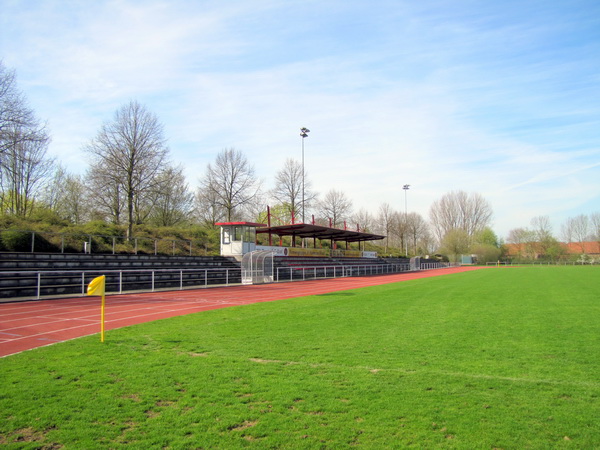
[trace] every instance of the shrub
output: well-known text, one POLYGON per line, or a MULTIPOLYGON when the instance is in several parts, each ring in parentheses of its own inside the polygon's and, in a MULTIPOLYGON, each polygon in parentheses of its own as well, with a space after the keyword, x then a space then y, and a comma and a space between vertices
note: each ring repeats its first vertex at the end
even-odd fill
POLYGON ((62 218, 55 212, 48 208, 44 206, 37 206, 32 212, 30 219, 33 222, 46 225, 64 227, 69 225, 69 221, 62 218))
MULTIPOLYGON (((32 249, 32 232, 24 231, 7 230, 1 233, 2 248, 6 251, 19 252, 30 252, 32 249)), ((43 236, 38 233, 35 233, 34 250, 37 252, 55 252, 60 250, 56 245, 50 242, 43 236)))
POLYGON ((31 242, 32 234, 29 232, 25 232, 9 230, 1 232, 1 239, 3 248, 8 251, 18 252, 22 252, 31 251, 31 242))
POLYGON ((472 253, 477 254, 477 263, 482 264, 489 262, 494 262, 498 261, 501 255, 501 249, 492 245, 488 244, 475 244, 471 249, 472 253))
POLYGON ((82 226, 76 228, 83 233, 91 235, 105 236, 116 237, 120 237, 125 235, 125 230, 121 226, 100 221, 92 221, 87 223, 82 226))

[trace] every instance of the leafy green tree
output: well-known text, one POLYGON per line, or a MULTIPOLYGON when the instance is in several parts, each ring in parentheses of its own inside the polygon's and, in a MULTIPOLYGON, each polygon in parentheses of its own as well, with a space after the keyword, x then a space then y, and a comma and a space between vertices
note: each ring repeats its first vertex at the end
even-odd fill
POLYGON ((563 245, 555 238, 550 238, 544 242, 545 248, 545 252, 542 258, 552 262, 556 262, 562 259, 567 255, 567 251, 563 245))
POLYGON ((477 256, 477 262, 481 264, 485 263, 498 261, 502 253, 498 237, 490 227, 486 227, 474 236, 474 242, 471 247, 471 253, 477 256))
POLYGON ((447 255, 450 261, 457 262, 461 255, 470 253, 470 238, 468 234, 465 230, 458 228, 448 231, 442 240, 440 248, 440 253, 447 255))
POLYGON ((500 241, 498 237, 494 231, 490 227, 486 227, 474 236, 474 244, 483 244, 492 246, 498 248, 500 245, 500 241))

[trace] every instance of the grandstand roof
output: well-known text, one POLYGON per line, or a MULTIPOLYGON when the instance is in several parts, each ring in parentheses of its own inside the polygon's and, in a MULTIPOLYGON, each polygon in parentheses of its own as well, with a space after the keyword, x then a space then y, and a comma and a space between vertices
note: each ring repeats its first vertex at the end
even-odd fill
POLYGON ((293 236, 303 238, 308 238, 327 239, 335 241, 354 242, 358 242, 384 239, 385 236, 356 231, 333 228, 316 225, 299 223, 299 224, 284 225, 261 228, 257 228, 256 233, 271 233, 280 236, 293 236))

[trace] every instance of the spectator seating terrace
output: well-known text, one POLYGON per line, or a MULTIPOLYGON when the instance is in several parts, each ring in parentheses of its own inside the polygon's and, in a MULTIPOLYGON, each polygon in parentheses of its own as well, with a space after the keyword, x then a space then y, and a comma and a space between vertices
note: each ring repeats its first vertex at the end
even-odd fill
POLYGON ((138 255, 72 254, 35 253, 0 253, 0 299, 23 298, 37 297, 42 290, 44 296, 82 294, 82 286, 96 276, 107 275, 107 292, 120 292, 124 290, 148 289, 153 286, 162 289, 208 285, 241 283, 239 263, 232 258, 207 256, 201 257, 138 255))

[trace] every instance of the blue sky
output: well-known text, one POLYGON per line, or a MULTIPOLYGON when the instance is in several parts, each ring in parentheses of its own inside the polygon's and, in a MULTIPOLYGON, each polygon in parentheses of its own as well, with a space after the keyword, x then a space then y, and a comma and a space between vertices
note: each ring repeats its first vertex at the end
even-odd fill
POLYGON ((453 189, 481 193, 494 208, 493 227, 502 238, 513 228, 528 226, 532 216, 549 215, 557 235, 565 218, 600 211, 600 2, 592 1, 413 1, 357 0, 147 1, 3 0, 0 15, 0 58, 7 67, 16 69, 19 85, 40 118, 47 120, 53 139, 50 150, 71 172, 84 173, 87 166, 83 147, 120 106, 134 98, 149 108, 163 122, 174 162, 184 164, 190 186, 195 188, 206 166, 224 148, 234 147, 244 152, 268 188, 287 157, 301 159, 300 127, 312 129, 305 143, 306 169, 316 191, 343 190, 356 207, 375 213, 384 201, 401 212, 404 208, 403 184, 409 184, 408 209, 427 217, 431 203, 453 189))

